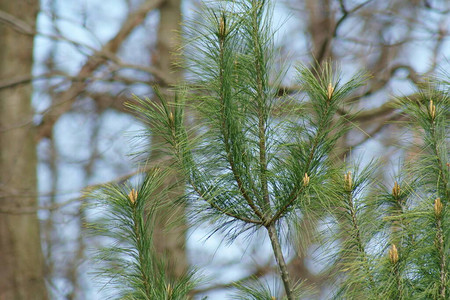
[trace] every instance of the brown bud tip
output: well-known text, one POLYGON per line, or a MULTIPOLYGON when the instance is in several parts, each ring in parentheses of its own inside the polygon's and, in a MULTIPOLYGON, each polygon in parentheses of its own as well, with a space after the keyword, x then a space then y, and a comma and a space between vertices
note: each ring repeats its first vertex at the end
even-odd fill
POLYGON ((304 186, 308 186, 310 181, 310 178, 306 172, 303 178, 303 182, 304 186))
POLYGON ((401 190, 399 184, 395 180, 394 186, 392 190, 392 194, 394 198, 398 198, 400 196, 401 192, 401 190))
POLYGON ((434 204, 434 209, 435 215, 436 217, 440 217, 442 213, 443 207, 443 205, 440 198, 436 198, 434 204))
POLYGON ((327 91, 327 95, 329 100, 330 100, 333 94, 334 90, 334 88, 331 82, 328 84, 327 91))
POLYGON ((349 192, 352 191, 353 186, 352 179, 352 175, 351 171, 349 171, 345 174, 344 175, 344 184, 345 190, 349 192))
POLYGON ((389 258, 391 262, 392 263, 394 264, 398 262, 399 259, 397 247, 396 248, 395 244, 392 244, 391 248, 389 250, 389 258))
POLYGON ((226 35, 227 34, 226 29, 226 20, 224 16, 221 16, 219 23, 219 36, 220 38, 224 38, 226 35))
POLYGON ((430 100, 429 107, 429 113, 432 119, 434 119, 436 115, 436 106, 433 104, 433 100, 430 100))
POLYGON ((130 201, 133 205, 136 202, 138 194, 136 190, 134 189, 132 189, 128 195, 130 201))

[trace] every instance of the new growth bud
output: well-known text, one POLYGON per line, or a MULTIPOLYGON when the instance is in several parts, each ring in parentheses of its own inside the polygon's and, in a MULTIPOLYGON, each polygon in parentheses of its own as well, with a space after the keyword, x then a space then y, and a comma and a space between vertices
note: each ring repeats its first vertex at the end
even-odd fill
POLYGON ((434 209, 435 215, 438 219, 441 216, 443 208, 443 205, 440 199, 441 198, 436 198, 434 204, 434 209))
POLYGON ((129 199, 132 204, 136 204, 135 203, 137 199, 138 194, 136 190, 134 189, 132 189, 128 195, 129 199))
POLYGON ((401 190, 399 184, 395 180, 394 186, 392 190, 392 194, 394 198, 398 198, 400 196, 401 192, 401 190))
POLYGON ((172 297, 173 292, 173 288, 172 288, 170 283, 169 282, 166 288, 167 292, 167 295, 170 297, 172 297))
POLYGON ((327 91, 327 95, 329 100, 330 100, 333 94, 334 90, 334 88, 331 82, 328 84, 327 91))
POLYGON ((436 115, 436 107, 433 103, 433 100, 430 100, 429 107, 429 113, 431 117, 431 118, 433 121, 436 115))
POLYGON ((397 247, 396 248, 395 244, 392 244, 391 248, 389 250, 389 258, 391 262, 392 263, 394 264, 398 262, 399 259, 397 247))
POLYGON ((310 178, 306 172, 303 178, 303 184, 304 186, 308 186, 310 181, 310 178))
POLYGON ((347 192, 351 192, 353 187, 352 179, 352 175, 351 171, 349 171, 345 174, 344 175, 344 187, 347 192))
POLYGON ((218 33, 220 38, 222 39, 226 36, 227 32, 226 25, 226 20, 224 15, 223 14, 220 18, 219 25, 219 29, 218 33))

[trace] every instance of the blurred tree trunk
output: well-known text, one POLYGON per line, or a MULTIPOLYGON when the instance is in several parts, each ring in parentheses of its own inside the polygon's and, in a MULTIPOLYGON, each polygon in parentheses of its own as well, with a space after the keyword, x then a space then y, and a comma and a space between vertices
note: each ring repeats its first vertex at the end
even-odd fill
MULTIPOLYGON (((188 266, 186 251, 185 247, 186 241, 186 225, 185 208, 181 206, 177 206, 161 213, 156 223, 157 227, 154 231, 155 246, 158 252, 161 253, 170 264, 167 271, 170 276, 177 278, 187 270, 188 266)), ((167 0, 160 6, 160 17, 156 50, 152 57, 152 63, 163 73, 165 78, 169 78, 175 83, 182 79, 182 71, 174 65, 177 59, 176 51, 179 51, 180 43, 181 19, 181 0, 167 0)), ((169 205, 180 196, 184 193, 184 186, 178 186, 172 189, 168 196, 169 205)), ((166 187, 172 187, 178 179, 175 173, 166 178, 166 187)), ((161 153, 158 151, 152 151, 151 157, 151 161, 157 161, 161 153)), ((151 142, 158 143, 155 137, 151 142)), ((169 97, 170 92, 166 90, 166 93, 169 97)), ((159 83, 164 86, 164 82, 159 83)))
MULTIPOLYGON (((37 208, 37 185, 36 166, 37 162, 35 133, 32 121, 33 113, 31 102, 32 85, 28 84, 0 90, 0 243, 0 300, 36 300, 48 299, 44 279, 44 266, 40 241, 39 222, 36 212, 30 213, 30 208, 37 208)), ((31 74, 33 58, 33 42, 34 36, 24 34, 13 29, 15 24, 13 20, 12 24, 0 24, 0 78, 5 80, 17 76, 31 74)), ((13 16, 28 25, 34 27, 39 6, 39 0, 0 0, 0 12, 13 16)))

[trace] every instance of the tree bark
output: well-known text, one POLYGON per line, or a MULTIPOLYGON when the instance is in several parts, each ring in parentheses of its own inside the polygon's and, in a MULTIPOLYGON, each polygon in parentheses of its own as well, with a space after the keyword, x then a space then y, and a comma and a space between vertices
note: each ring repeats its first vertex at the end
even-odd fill
MULTIPOLYGON (((20 209, 24 207, 29 208, 37 207, 37 179, 36 172, 37 160, 35 134, 35 129, 33 125, 33 111, 31 103, 32 86, 28 84, 0 90, 0 263, 0 300, 40 300, 48 298, 44 280, 44 264, 40 241, 39 222, 37 214, 20 213, 20 209)), ((0 23, 0 78, 4 80, 19 75, 30 75, 32 70, 33 56, 33 36, 17 32, 12 27, 0 23)), ((39 0, 0 0, 0 10, 16 17, 34 27, 39 6, 39 0)))

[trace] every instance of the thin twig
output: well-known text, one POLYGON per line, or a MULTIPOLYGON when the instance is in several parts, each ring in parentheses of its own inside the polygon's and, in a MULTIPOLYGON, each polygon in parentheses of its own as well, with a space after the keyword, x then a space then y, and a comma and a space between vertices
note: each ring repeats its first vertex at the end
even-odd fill
POLYGON ((285 290, 286 294, 288 300, 294 300, 294 297, 288 272, 287 267, 281 248, 277 232, 274 223, 266 227, 275 257, 280 270, 281 276, 285 290))

